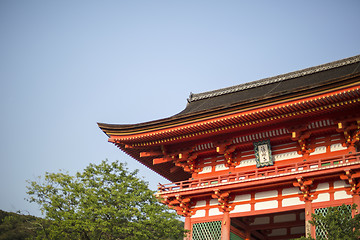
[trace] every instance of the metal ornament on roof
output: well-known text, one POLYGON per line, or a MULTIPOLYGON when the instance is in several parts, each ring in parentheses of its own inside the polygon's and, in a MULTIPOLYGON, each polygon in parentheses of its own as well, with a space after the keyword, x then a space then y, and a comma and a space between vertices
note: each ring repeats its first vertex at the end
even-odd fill
POLYGON ((270 140, 263 140, 265 141, 253 142, 256 160, 256 165, 259 169, 259 167, 270 166, 274 164, 272 155, 271 150, 270 140))

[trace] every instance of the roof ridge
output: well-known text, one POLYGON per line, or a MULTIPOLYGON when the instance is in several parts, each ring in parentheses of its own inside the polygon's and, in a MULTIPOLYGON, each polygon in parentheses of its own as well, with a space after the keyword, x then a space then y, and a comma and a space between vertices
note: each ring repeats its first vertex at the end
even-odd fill
POLYGON ((360 54, 355 56, 351 57, 312 67, 307 68, 279 75, 250 82, 229 87, 219 89, 195 94, 191 93, 188 99, 188 102, 192 102, 204 99, 223 95, 240 91, 247 89, 274 83, 284 81, 295 78, 331 69, 351 64, 358 62, 360 62, 360 54))

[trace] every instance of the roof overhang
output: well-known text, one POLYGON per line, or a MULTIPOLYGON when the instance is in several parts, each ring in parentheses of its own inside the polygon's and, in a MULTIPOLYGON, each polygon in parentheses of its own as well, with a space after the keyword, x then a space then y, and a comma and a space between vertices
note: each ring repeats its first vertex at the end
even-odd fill
MULTIPOLYGON (((249 131, 263 126, 280 124, 310 117, 314 118, 326 114, 336 114, 344 110, 351 111, 360 109, 360 56, 355 56, 350 61, 342 61, 347 63, 325 68, 321 71, 336 71, 336 76, 317 71, 313 69, 306 74, 312 75, 317 74, 321 77, 327 76, 327 79, 317 81, 317 83, 299 87, 305 75, 303 71, 299 79, 296 88, 243 100, 229 105, 223 104, 212 108, 202 109, 198 111, 188 110, 171 117, 143 123, 126 125, 98 123, 103 132, 109 137, 108 141, 113 143, 123 151, 154 171, 173 182, 188 179, 191 175, 181 169, 174 169, 174 163, 170 161, 159 164, 152 164, 159 155, 144 155, 143 152, 161 152, 164 146, 179 145, 191 142, 205 142, 218 136, 224 136, 230 133, 249 131)), ((215 101, 206 97, 195 101, 215 101)), ((224 96, 214 96, 215 99, 224 96)), ((311 76, 312 80, 318 76, 311 76)), ((235 93, 242 95, 242 91, 235 93)), ((253 92, 257 88, 250 90, 253 92)))

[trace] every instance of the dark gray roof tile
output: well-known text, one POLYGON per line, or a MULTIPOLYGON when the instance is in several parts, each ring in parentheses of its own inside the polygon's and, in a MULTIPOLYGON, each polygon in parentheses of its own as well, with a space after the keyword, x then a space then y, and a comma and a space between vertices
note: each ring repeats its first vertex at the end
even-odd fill
POLYGON ((268 99, 275 96, 279 96, 302 91, 305 92, 327 84, 331 84, 345 76, 360 74, 360 55, 333 62, 293 72, 259 80, 217 90, 196 94, 191 94, 186 108, 175 116, 178 116, 197 113, 198 112, 227 107, 232 105, 249 103, 265 99, 268 99))

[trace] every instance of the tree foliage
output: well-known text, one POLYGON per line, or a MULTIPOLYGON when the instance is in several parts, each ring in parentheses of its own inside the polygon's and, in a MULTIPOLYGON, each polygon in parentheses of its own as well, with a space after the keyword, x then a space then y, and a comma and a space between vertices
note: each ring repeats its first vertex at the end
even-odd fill
POLYGON ((36 233, 36 229, 33 224, 37 221, 37 218, 33 216, 20 214, 21 213, 15 213, 7 212, 0 210, 0 240, 24 240, 30 237, 34 237, 36 233))
MULTIPOLYGON (((346 205, 343 205, 338 207, 329 207, 326 214, 317 213, 319 214, 312 214, 312 220, 309 222, 316 228, 326 233, 327 240, 340 240, 338 239, 347 240, 358 240, 360 236, 360 213, 352 217, 346 205)), ((303 237, 296 240, 313 240, 313 238, 309 237, 303 237)), ((355 204, 351 206, 353 210, 357 207, 355 204)))
MULTIPOLYGON (((360 236, 360 215, 358 214, 352 217, 346 205, 344 205, 337 207, 329 207, 326 215, 318 214, 313 214, 311 224, 327 233, 327 240, 336 240, 340 239, 347 240, 357 240, 360 236)), ((355 203, 352 207, 352 209, 356 209, 355 203)))
POLYGON ((29 201, 39 204, 42 212, 50 223, 43 235, 50 239, 124 239, 130 240, 147 239, 181 239, 184 233, 178 217, 165 206, 159 203, 155 196, 153 191, 149 190, 147 183, 137 177, 137 171, 129 172, 125 165, 117 161, 112 163, 103 160, 99 165, 91 164, 82 171, 73 176, 63 172, 57 173, 46 173, 43 180, 29 182, 28 191, 29 201))

